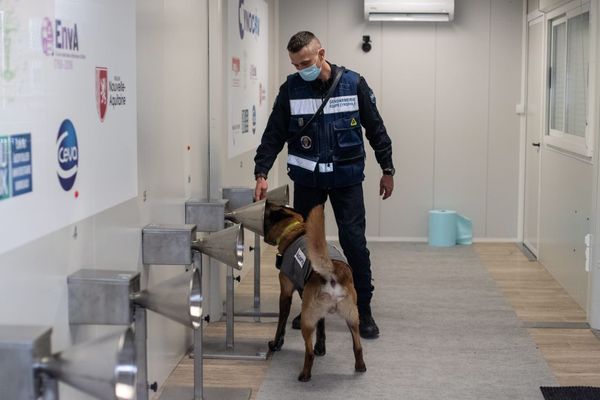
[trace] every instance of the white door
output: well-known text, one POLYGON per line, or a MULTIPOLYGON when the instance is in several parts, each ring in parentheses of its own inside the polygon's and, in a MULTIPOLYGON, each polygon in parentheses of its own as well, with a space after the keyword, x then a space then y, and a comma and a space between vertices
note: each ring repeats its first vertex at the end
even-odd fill
POLYGON ((538 256, 539 232, 539 204, 540 170, 540 146, 542 135, 542 113, 543 73, 542 69, 543 63, 543 17, 529 22, 528 28, 527 81, 526 128, 525 182, 524 227, 524 243, 534 255, 538 256))

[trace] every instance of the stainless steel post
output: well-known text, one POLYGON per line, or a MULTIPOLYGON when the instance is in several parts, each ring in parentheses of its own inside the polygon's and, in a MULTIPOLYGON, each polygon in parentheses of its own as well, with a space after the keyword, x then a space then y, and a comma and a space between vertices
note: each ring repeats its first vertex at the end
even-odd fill
MULTIPOLYGON (((194 361, 194 400, 203 400, 203 354, 202 350, 203 318, 201 318, 200 325, 198 329, 193 330, 194 361)), ((202 288, 202 254, 194 250, 193 255, 193 261, 194 267, 198 270, 200 277, 200 288, 202 288)))
POLYGON ((203 400, 203 363, 202 340, 202 322, 200 328, 193 330, 194 352, 194 400, 203 400))
POLYGON ((254 310, 255 312, 254 319, 256 322, 260 322, 261 311, 260 296, 260 285, 261 263, 261 242, 260 235, 255 233, 254 261, 254 310))
POLYGON ((147 356, 147 330, 146 309, 139 306, 135 306, 134 317, 135 339, 137 375, 137 400, 149 400, 147 356))
POLYGON ((40 378, 41 382, 42 389, 41 400, 59 400, 59 396, 58 381, 52 378, 47 374, 43 373, 40 378))
POLYGON ((226 350, 234 350, 234 274, 233 267, 228 266, 227 269, 226 301, 226 350))

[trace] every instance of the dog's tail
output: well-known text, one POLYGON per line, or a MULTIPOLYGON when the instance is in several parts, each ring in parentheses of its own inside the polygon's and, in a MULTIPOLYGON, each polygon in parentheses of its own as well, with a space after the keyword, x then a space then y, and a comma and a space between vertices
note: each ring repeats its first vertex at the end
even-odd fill
POLYGON ((327 278, 333 273, 333 265, 328 252, 328 247, 325 235, 324 206, 320 205, 313 208, 310 212, 305 225, 306 233, 306 241, 308 256, 314 271, 327 278))

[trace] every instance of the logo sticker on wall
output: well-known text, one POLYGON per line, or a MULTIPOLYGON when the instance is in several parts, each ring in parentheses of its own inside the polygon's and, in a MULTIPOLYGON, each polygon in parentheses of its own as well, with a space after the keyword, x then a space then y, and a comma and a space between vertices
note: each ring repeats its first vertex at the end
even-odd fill
POLYGON ((108 69, 101 67, 96 67, 96 101, 98 114, 101 122, 103 123, 106 112, 108 104, 108 69))
POLYGON ((232 87, 239 87, 240 85, 240 76, 239 78, 241 67, 241 62, 239 57, 232 57, 232 70, 233 74, 232 79, 232 87))
POLYGON ((113 76, 112 80, 109 80, 108 68, 102 67, 96 67, 95 79, 96 93, 96 99, 97 111, 101 122, 105 122, 104 121, 109 104, 113 109, 126 105, 126 85, 123 81, 120 76, 113 76))
POLYGON ((75 127, 69 119, 65 119, 60 126, 57 137, 57 150, 58 166, 57 175, 61 186, 65 191, 69 191, 74 185, 78 170, 78 164, 79 154, 78 145, 75 127))
POLYGON ((262 83, 260 83, 259 86, 259 106, 262 106, 263 103, 266 99, 266 90, 262 83))
POLYGON ((249 11, 243 7, 244 3, 244 0, 239 0, 238 13, 238 22, 240 37, 243 41, 246 31, 247 32, 257 37, 260 35, 260 18, 256 14, 249 11))
POLYGON ((254 104, 252 107, 252 131, 254 135, 256 133, 257 117, 256 111, 256 107, 254 104))
POLYGON ((249 111, 248 109, 244 109, 242 110, 241 111, 241 133, 248 133, 249 129, 249 111))
POLYGON ((69 70, 73 68, 74 60, 87 58, 80 50, 79 32, 77 23, 57 18, 54 19, 46 17, 42 21, 40 31, 40 35, 42 50, 45 55, 54 57, 54 66, 58 69, 65 69, 69 70))

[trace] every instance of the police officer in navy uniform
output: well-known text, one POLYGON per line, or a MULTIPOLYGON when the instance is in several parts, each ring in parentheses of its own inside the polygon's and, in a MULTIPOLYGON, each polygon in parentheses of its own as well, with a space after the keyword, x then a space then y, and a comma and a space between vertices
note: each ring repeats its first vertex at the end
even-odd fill
MULTIPOLYGON (((370 260, 365 237, 365 211, 362 184, 364 178, 365 152, 361 124, 365 129, 366 137, 374 150, 376 159, 382 169, 380 192, 384 200, 392 195, 394 169, 392 159, 392 144, 377 108, 374 94, 365 81, 358 73, 344 69, 340 79, 324 108, 311 122, 311 118, 318 111, 334 82, 334 77, 342 67, 331 64, 325 59, 325 50, 316 36, 310 32, 303 31, 291 36, 287 48, 291 62, 298 72, 289 76, 281 87, 255 157, 256 199, 264 199, 267 189, 267 175, 284 144, 288 142, 288 174, 294 182, 294 208, 306 217, 313 207, 330 199, 338 227, 340 244, 352 268, 360 319, 360 333, 363 338, 378 338, 379 330, 373 318, 370 305, 373 291, 370 260)), ((293 324, 298 330, 300 320, 298 315, 293 324)))

